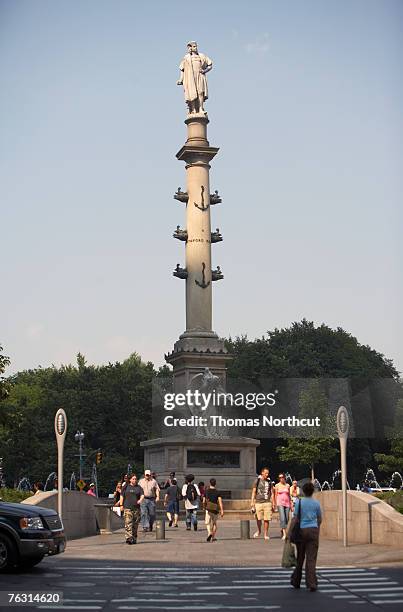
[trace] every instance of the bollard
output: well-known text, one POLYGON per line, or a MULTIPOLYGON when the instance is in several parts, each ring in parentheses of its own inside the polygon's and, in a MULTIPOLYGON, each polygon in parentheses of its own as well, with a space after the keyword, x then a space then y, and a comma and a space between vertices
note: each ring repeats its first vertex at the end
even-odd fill
POLYGON ((165 520, 158 520, 155 522, 155 526, 156 540, 165 540, 165 520))
POLYGON ((241 520, 240 523, 240 532, 241 538, 242 540, 249 539, 250 539, 250 521, 248 520, 241 520))

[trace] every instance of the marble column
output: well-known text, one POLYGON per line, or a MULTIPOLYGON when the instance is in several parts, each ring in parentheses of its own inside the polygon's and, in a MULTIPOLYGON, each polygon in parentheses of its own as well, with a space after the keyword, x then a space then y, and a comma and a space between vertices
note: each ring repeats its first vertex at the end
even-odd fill
POLYGON ((219 231, 211 231, 211 208, 222 201, 217 192, 211 194, 209 173, 211 161, 220 149, 210 146, 207 136, 208 117, 203 113, 188 115, 185 121, 187 128, 187 140, 176 156, 178 160, 185 162, 186 174, 186 192, 178 190, 174 198, 186 204, 186 229, 177 228, 174 237, 185 242, 185 268, 178 265, 173 275, 186 280, 186 329, 175 344, 173 352, 166 356, 167 361, 173 365, 176 384, 178 390, 186 387, 192 376, 208 367, 225 382, 226 363, 231 359, 225 348, 224 343, 213 330, 212 319, 212 292, 213 282, 223 278, 220 267, 212 270, 212 243, 223 241, 219 231))
POLYGON ((212 332, 212 284, 211 261, 211 217, 210 200, 209 163, 218 152, 218 148, 210 147, 206 137, 208 119, 204 117, 188 118, 185 122, 188 128, 188 138, 185 146, 179 151, 177 158, 186 162, 186 169, 188 201, 186 208, 186 227, 187 231, 186 254, 186 269, 188 274, 186 281, 186 330, 188 334, 212 332))

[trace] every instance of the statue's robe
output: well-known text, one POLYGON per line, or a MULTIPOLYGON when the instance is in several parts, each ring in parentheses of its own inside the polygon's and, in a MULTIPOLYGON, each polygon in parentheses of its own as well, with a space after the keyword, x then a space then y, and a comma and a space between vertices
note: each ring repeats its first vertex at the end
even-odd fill
POLYGON ((187 53, 184 57, 178 69, 183 72, 183 81, 185 100, 187 102, 191 102, 198 99, 199 94, 203 94, 204 101, 208 99, 208 89, 206 76, 199 71, 203 70, 212 65, 212 60, 202 53, 196 54, 187 53))

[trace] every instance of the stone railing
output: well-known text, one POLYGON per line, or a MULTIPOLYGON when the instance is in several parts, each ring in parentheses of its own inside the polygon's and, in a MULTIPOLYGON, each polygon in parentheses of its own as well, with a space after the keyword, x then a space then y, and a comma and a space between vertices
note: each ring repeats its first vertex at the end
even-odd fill
MULTIPOLYGON (((348 491, 347 498, 347 526, 349 543, 367 543, 380 544, 403 549, 403 515, 386 503, 369 494, 356 491, 348 491)), ((321 536, 327 539, 342 540, 343 536, 342 525, 342 491, 323 491, 315 494, 315 498, 320 502, 323 514, 323 520, 321 528, 321 536)))
MULTIPOLYGON (((62 517, 67 539, 73 539, 95 535, 99 532, 94 505, 105 501, 89 495, 83 492, 73 491, 67 491, 63 493, 63 517, 62 517)), ((45 508, 57 510, 58 503, 57 496, 57 492, 44 492, 35 495, 21 502, 27 504, 41 506, 45 508)), ((112 529, 121 528, 122 522, 114 515, 111 517, 112 529)))

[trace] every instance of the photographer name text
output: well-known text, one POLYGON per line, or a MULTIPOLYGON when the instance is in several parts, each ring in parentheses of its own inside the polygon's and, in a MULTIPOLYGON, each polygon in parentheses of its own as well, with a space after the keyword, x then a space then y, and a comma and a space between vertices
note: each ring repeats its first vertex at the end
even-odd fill
POLYGON ((264 416, 257 418, 229 418, 218 415, 211 415, 207 417, 193 415, 187 418, 181 417, 175 417, 171 415, 164 416, 164 425, 167 427, 190 427, 188 428, 213 426, 214 427, 224 427, 228 428, 235 427, 297 427, 320 427, 320 417, 308 418, 300 418, 295 416, 291 416, 284 418, 276 418, 272 416, 264 416))

